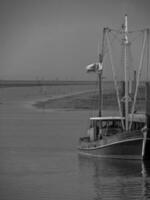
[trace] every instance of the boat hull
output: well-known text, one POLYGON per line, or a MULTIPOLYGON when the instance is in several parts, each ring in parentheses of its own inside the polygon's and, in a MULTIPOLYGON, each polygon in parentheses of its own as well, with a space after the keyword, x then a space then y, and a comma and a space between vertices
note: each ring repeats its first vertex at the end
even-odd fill
POLYGON ((143 159, 146 160, 150 160, 150 139, 147 139, 146 142, 145 148, 144 155, 143 159))
POLYGON ((132 139, 121 141, 120 141, 105 145, 102 145, 94 147, 85 148, 79 147, 79 153, 84 155, 98 157, 118 158, 121 159, 150 159, 150 141, 148 138, 144 143, 144 138, 134 138, 136 139, 132 139))

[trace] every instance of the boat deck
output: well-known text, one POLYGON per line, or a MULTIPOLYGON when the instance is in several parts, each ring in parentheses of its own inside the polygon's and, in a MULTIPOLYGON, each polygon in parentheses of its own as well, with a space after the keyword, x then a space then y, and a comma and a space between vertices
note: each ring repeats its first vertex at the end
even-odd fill
POLYGON ((88 140, 88 138, 87 136, 84 141, 84 139, 84 137, 82 141, 80 141, 80 145, 79 149, 86 149, 100 147, 113 144, 115 143, 119 143, 124 142, 130 140, 144 139, 143 138, 143 132, 141 131, 132 131, 128 132, 123 132, 119 133, 109 136, 105 136, 105 135, 100 139, 93 141, 92 142, 88 140))

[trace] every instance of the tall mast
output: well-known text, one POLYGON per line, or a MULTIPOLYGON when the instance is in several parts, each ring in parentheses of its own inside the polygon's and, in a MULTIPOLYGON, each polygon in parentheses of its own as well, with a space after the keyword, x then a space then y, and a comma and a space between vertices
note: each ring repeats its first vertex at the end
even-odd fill
POLYGON ((128 100, 129 102, 128 95, 128 83, 127 68, 127 46, 129 42, 128 41, 128 24, 127 15, 125 15, 123 30, 123 35, 124 35, 123 39, 124 49, 124 65, 125 81, 125 130, 128 131, 128 108, 129 110, 128 105, 128 100))
POLYGON ((102 49, 100 54, 99 55, 99 65, 102 65, 100 66, 98 67, 101 68, 101 69, 98 70, 98 75, 99 89, 99 98, 98 103, 99 101, 98 106, 98 116, 101 117, 102 115, 102 67, 103 60, 104 54, 104 46, 105 36, 106 28, 104 28, 103 31, 102 45, 102 49))
MULTIPOLYGON (((98 73, 98 77, 99 87, 99 93, 98 106, 98 116, 101 117, 102 115, 102 71, 101 69, 98 73)), ((99 55, 99 59, 100 61, 101 54, 99 55)))

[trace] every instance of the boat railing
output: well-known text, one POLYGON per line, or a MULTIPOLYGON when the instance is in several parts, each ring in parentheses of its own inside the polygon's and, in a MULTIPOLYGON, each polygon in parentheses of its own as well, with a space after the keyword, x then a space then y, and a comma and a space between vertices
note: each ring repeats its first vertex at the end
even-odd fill
POLYGON ((122 132, 122 129, 120 128, 108 128, 110 127, 101 129, 102 131, 102 136, 111 136, 118 133, 122 132))
POLYGON ((114 142, 118 142, 134 138, 139 138, 143 137, 143 135, 141 131, 137 130, 138 131, 125 132, 125 131, 120 134, 120 132, 117 133, 108 137, 108 135, 105 135, 103 134, 101 139, 99 138, 91 142, 90 139, 90 137, 84 137, 80 138, 80 144, 81 142, 82 146, 85 146, 89 148, 90 147, 94 147, 101 146, 113 143, 114 142))

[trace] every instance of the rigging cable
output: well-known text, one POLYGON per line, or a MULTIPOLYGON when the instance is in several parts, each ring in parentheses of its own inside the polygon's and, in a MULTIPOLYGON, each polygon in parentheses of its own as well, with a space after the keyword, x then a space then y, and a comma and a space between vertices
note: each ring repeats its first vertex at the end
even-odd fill
POLYGON ((139 82, 141 74, 142 66, 143 62, 143 58, 144 54, 145 46, 147 35, 146 31, 144 31, 145 35, 144 33, 144 39, 142 48, 141 52, 140 63, 139 65, 137 77, 136 86, 134 97, 133 103, 131 111, 131 120, 129 128, 130 131, 132 124, 133 120, 133 116, 136 102, 138 89, 139 87, 139 82))
MULTIPOLYGON (((114 83, 115 89, 116 91, 117 99, 119 110, 120 116, 122 117, 121 102, 120 101, 119 94, 119 90, 116 77, 115 69, 113 63, 112 53, 110 52, 112 52, 111 49, 110 41, 109 34, 108 35, 109 28, 106 33, 107 40, 109 52, 109 55, 112 68, 114 83)), ((123 120, 122 118, 121 121, 123 129, 124 129, 124 125, 123 120)))

